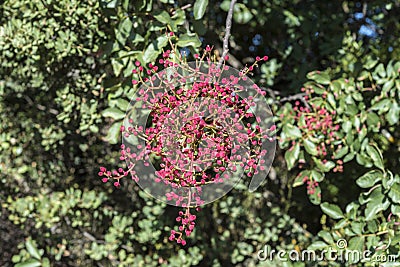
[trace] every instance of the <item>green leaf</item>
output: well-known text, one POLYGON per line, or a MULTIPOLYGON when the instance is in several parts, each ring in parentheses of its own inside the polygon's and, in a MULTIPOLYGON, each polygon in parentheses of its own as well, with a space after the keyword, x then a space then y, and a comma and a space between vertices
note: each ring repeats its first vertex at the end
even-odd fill
POLYGON ((367 118, 367 122, 368 126, 373 127, 373 126, 377 126, 380 121, 380 120, 379 116, 375 113, 371 111, 369 113, 368 111, 367 118))
MULTIPOLYGON (((249 22, 253 17, 253 15, 248 8, 244 4, 240 3, 236 3, 233 10, 233 20, 238 23, 243 24, 245 24, 249 22)), ((227 0, 226 0, 221 3, 221 9, 227 12, 229 11, 231 1, 227 0)))
POLYGON ((388 81, 383 85, 382 90, 383 92, 387 92, 391 89, 393 88, 394 84, 394 80, 390 80, 388 81))
POLYGON ((120 122, 115 122, 109 129, 106 138, 107 141, 112 144, 117 144, 119 141, 119 136, 120 132, 121 124, 120 122))
POLYGON ((384 170, 383 159, 382 155, 379 150, 375 147, 370 145, 367 145, 366 148, 367 153, 371 158, 374 164, 374 165, 382 170, 384 170))
POLYGON ((318 231, 318 236, 322 238, 325 242, 329 244, 333 244, 334 242, 333 238, 330 232, 323 230, 319 232, 318 231))
POLYGON ((293 187, 297 187, 300 186, 304 184, 304 181, 303 181, 305 177, 310 175, 310 171, 309 170, 305 170, 301 172, 296 176, 296 177, 292 185, 293 187))
MULTIPOLYGON (((242 3, 236 3, 234 7, 234 11, 233 16, 234 21, 240 24, 245 24, 249 22, 253 17, 253 15, 249 9, 242 3)), ((228 10, 229 8, 229 3, 228 5, 228 10)), ((230 2, 229 0, 228 3, 230 2)), ((222 8, 222 5, 221 6, 222 8)))
POLYGON ((372 105, 371 108, 372 110, 376 110, 381 111, 379 112, 377 113, 382 114, 380 112, 386 112, 387 111, 389 106, 390 106, 390 100, 387 98, 383 98, 383 99, 372 105))
POLYGON ((285 159, 287 163, 287 166, 289 170, 293 168, 294 166, 294 165, 298 159, 300 152, 300 147, 299 143, 296 143, 293 147, 285 152, 285 159))
POLYGON ((394 77, 392 76, 396 77, 396 73, 398 69, 395 69, 393 65, 394 61, 393 59, 391 60, 390 60, 386 67, 387 77, 394 77))
POLYGON ((352 120, 353 124, 357 131, 361 130, 360 129, 360 127, 361 121, 359 117, 353 117, 352 120))
POLYGON ((129 106, 129 102, 127 100, 120 98, 116 100, 116 106, 121 110, 127 110, 129 106))
POLYGON ((381 171, 377 170, 372 170, 359 177, 356 181, 357 185, 362 188, 369 188, 375 185, 378 181, 382 180, 383 176, 383 174, 381 171))
POLYGON ((221 3, 220 7, 223 11, 228 12, 228 11, 230 7, 230 2, 229 0, 225 0, 221 3))
POLYGON ((143 54, 143 60, 147 63, 153 62, 156 60, 162 49, 164 47, 168 44, 168 37, 164 35, 157 37, 156 41, 153 42, 148 46, 143 54))
POLYGON ((111 61, 111 62, 115 76, 119 76, 121 72, 125 65, 123 61, 124 60, 112 58, 111 61))
POLYGON ((318 172, 320 171, 312 170, 310 175, 312 180, 313 180, 317 182, 322 182, 325 176, 324 173, 318 172))
POLYGON ((331 161, 328 161, 324 163, 322 161, 315 157, 312 157, 313 160, 316 165, 320 171, 325 172, 329 172, 334 166, 335 168, 335 163, 331 161))
POLYGON ((353 92, 352 95, 353 99, 359 102, 362 102, 363 100, 363 96, 360 92, 356 91, 357 92, 353 92))
POLYGON ((399 216, 400 216, 400 205, 391 205, 391 211, 394 215, 399 216))
POLYGON ((342 125, 342 128, 346 134, 347 133, 352 129, 352 122, 351 124, 350 120, 346 120, 342 125))
POLYGON ((206 9, 208 5, 208 0, 196 0, 195 4, 194 5, 194 16, 195 20, 199 20, 200 19, 204 16, 206 9))
POLYGON ((400 184, 396 183, 394 183, 391 187, 389 192, 388 195, 391 199, 394 202, 400 204, 400 184))
POLYGON ((349 104, 348 103, 345 107, 345 114, 346 114, 352 117, 356 115, 358 112, 359 111, 357 105, 353 103, 349 104))
POLYGON ((324 84, 330 84, 330 78, 328 74, 324 72, 316 71, 314 71, 307 74, 307 78, 316 81, 317 83, 324 84))
POLYGON ((287 24, 290 26, 300 26, 300 21, 298 17, 297 17, 292 13, 288 10, 284 10, 283 13, 285 16, 286 17, 285 22, 287 24))
POLYGON ((315 250, 322 250, 328 247, 329 245, 322 241, 317 241, 313 242, 310 246, 309 245, 307 249, 310 250, 314 251, 315 250))
POLYGON ((363 153, 357 153, 356 158, 357 163, 368 168, 372 167, 373 165, 373 164, 370 158, 367 154, 363 153))
POLYGON ((346 212, 346 218, 349 220, 356 220, 357 217, 358 219, 358 209, 359 209, 361 204, 355 203, 356 202, 352 202, 348 205, 347 205, 345 210, 346 212))
POLYGON ((177 9, 175 13, 171 18, 172 19, 171 26, 173 32, 178 32, 179 27, 177 26, 182 25, 185 23, 186 17, 185 11, 181 9, 177 9))
MULTIPOLYGON (((145 41, 145 40, 141 35, 137 33, 132 33, 130 37, 130 41, 134 44, 140 43, 145 41)), ((130 51, 132 52, 127 52, 127 54, 132 53, 140 53, 140 51, 130 51)))
POLYGON ((368 70, 373 68, 378 62, 378 60, 374 60, 370 58, 369 57, 367 61, 363 66, 364 68, 368 70))
MULTIPOLYGON (((146 6, 146 0, 138 0, 134 1, 134 3, 135 9, 139 11, 140 10, 144 9, 146 6)), ((119 1, 115 0, 113 1, 117 2, 119 1)))
POLYGON ((325 202, 321 204, 321 207, 322 211, 330 217, 334 219, 339 219, 344 218, 344 215, 339 206, 338 206, 334 204, 330 204, 326 202, 325 202))
POLYGON ((356 234, 357 235, 362 235, 362 234, 364 231, 365 222, 363 222, 353 221, 351 224, 351 228, 352 232, 356 234))
POLYGON ((34 245, 31 240, 27 240, 25 244, 26 247, 30 255, 34 258, 40 260, 41 257, 39 252, 37 248, 34 245))
POLYGON ((400 108, 396 101, 393 100, 389 109, 388 113, 386 114, 386 118, 390 125, 394 125, 399 123, 400 109, 400 108))
POLYGON ((301 132, 298 127, 295 126, 290 124, 286 124, 285 126, 284 124, 283 130, 288 137, 293 138, 301 138, 302 136, 301 132))
POLYGON ((336 109, 336 100, 333 94, 332 93, 328 93, 327 98, 328 103, 330 104, 333 109, 336 109))
POLYGON ((347 212, 345 213, 351 213, 356 214, 356 212, 359 208, 360 206, 361 205, 355 202, 353 202, 349 203, 346 207, 345 211, 347 212))
POLYGON ((350 223, 349 222, 347 219, 346 219, 342 219, 334 225, 333 229, 338 230, 343 228, 350 223))
MULTIPOLYGON (((387 209, 389 207, 390 203, 390 202, 382 192, 381 186, 373 190, 370 195, 364 202, 368 202, 365 211, 365 219, 368 221, 374 218, 375 218, 376 214, 387 209)), ((359 202, 362 203, 362 200, 359 202)))
POLYGON ((113 9, 111 8, 115 8, 118 3, 118 1, 116 0, 102 0, 101 3, 103 7, 113 9))
POLYGON ((129 17, 127 17, 121 22, 120 23, 117 31, 116 32, 116 39, 123 45, 125 45, 127 38, 129 37, 133 26, 131 21, 129 17))
POLYGON ((315 144, 307 138, 307 139, 304 140, 303 144, 305 149, 310 155, 314 155, 314 156, 318 154, 318 152, 315 144))
POLYGON ((35 259, 30 259, 26 261, 21 263, 16 264, 15 267, 36 267, 41 266, 41 262, 35 259))
POLYGON ((191 46, 195 48, 200 46, 201 45, 201 41, 200 41, 195 33, 186 33, 180 35, 177 44, 180 47, 186 47, 191 46))
POLYGON ((335 151, 334 155, 335 159, 339 159, 346 155, 347 155, 349 148, 348 150, 348 146, 343 146, 343 147, 338 149, 338 150, 335 151))
POLYGON ((378 227, 377 222, 376 220, 371 220, 373 221, 369 221, 367 225, 367 227, 369 231, 369 232, 374 233, 378 231, 378 227))
POLYGON ((155 15, 154 16, 155 19, 164 24, 171 24, 171 18, 169 14, 164 10, 160 12, 155 15))
POLYGON ((374 72, 378 74, 383 78, 386 77, 386 72, 384 68, 384 66, 381 62, 377 67, 374 72))
POLYGON ((365 241, 365 237, 363 236, 354 236, 356 237, 352 237, 349 241, 348 248, 350 250, 363 251, 365 241))
POLYGON ((309 200, 315 205, 319 205, 321 201, 321 189, 319 185, 315 187, 314 190, 313 194, 310 194, 309 196, 309 200))
MULTIPOLYGON (((123 51, 119 51, 118 53, 118 57, 116 58, 117 60, 124 59, 128 57, 137 56, 137 55, 143 53, 140 51, 128 51, 130 52, 123 51)), ((125 59, 124 63, 126 61, 125 59)), ((131 74, 131 69, 130 72, 131 74)))
MULTIPOLYGON (((319 95, 320 95, 324 94, 327 91, 325 87, 319 84, 315 83, 311 83, 311 88, 315 91, 313 92, 319 95)), ((313 104, 320 106, 321 105, 326 101, 320 97, 316 97, 312 99, 309 101, 313 101, 313 104)))
POLYGON ((342 88, 342 82, 339 80, 335 80, 331 82, 330 87, 332 91, 337 93, 341 92, 342 88))
POLYGON ((393 186, 395 182, 399 182, 396 178, 396 181, 393 177, 393 176, 392 172, 388 171, 387 171, 383 177, 382 181, 382 185, 384 189, 388 190, 393 186))
POLYGON ((119 109, 114 107, 112 107, 105 109, 102 113, 102 115, 105 117, 110 117, 114 119, 115 120, 119 120, 125 117, 125 112, 124 112, 119 109))

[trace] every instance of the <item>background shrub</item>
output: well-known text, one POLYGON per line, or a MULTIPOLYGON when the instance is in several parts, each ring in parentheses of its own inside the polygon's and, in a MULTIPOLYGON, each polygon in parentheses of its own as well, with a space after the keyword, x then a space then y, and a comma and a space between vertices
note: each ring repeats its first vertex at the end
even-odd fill
MULTIPOLYGON (((226 14, 230 1, 196 1, 197 5, 205 4, 204 15, 188 1, 143 1, 113 0, 98 1, 9 0, 0 5, 0 138, 1 266, 9 266, 18 263, 28 266, 109 266, 189 266, 194 265, 237 266, 280 266, 280 262, 259 262, 257 252, 267 244, 276 249, 323 249, 343 238, 347 240, 349 248, 397 255, 399 251, 400 180, 399 173, 400 133, 399 124, 400 74, 399 1, 244 1, 236 4, 233 19, 229 64, 237 68, 254 61, 257 55, 268 55, 270 60, 257 70, 253 79, 267 90, 278 128, 279 146, 268 181, 253 194, 247 191, 248 181, 242 180, 233 191, 218 201, 204 207, 198 218, 198 226, 184 249, 170 243, 167 234, 174 224, 176 208, 157 202, 147 196, 133 183, 126 183, 118 190, 102 183, 96 174, 100 165, 118 165, 119 126, 134 89, 131 82, 133 65, 137 59, 143 64, 153 62, 168 45, 164 35, 166 29, 176 32, 178 46, 190 57, 207 44, 221 49, 226 14), (315 114, 322 111, 331 116, 333 139, 321 130, 305 128, 307 113, 315 114)), ((293 263, 294 266, 304 266, 308 263, 293 263)))

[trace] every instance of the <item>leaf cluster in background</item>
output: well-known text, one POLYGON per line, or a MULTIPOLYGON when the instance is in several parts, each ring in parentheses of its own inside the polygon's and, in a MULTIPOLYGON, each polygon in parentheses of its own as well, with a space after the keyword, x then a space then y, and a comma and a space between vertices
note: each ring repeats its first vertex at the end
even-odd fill
MULTIPOLYGON (((176 209, 150 199, 134 182, 125 184, 117 191, 101 182, 96 173, 100 165, 114 166, 119 162, 118 145, 120 138, 119 127, 134 90, 132 69, 137 60, 143 65, 151 63, 169 46, 165 33, 175 32, 174 42, 189 61, 205 44, 221 49, 226 16, 230 1, 116 0, 87 1, 69 0, 6 0, 0 7, 0 166, 1 266, 233 266, 280 266, 282 262, 259 262, 257 252, 267 244, 276 249, 323 249, 334 246, 339 239, 347 239, 349 249, 369 249, 377 255, 398 254, 400 246, 398 224, 400 213, 400 132, 399 125, 400 73, 399 2, 395 0, 353 1, 305 1, 251 0, 239 1, 234 8, 229 64, 238 68, 252 63, 257 55, 268 55, 270 59, 251 78, 267 90, 269 103, 276 116, 280 144, 268 181, 252 194, 248 192, 248 181, 242 180, 231 193, 204 208, 195 231, 185 248, 176 247, 168 242, 166 235, 174 224, 176 209), (326 159, 317 155, 317 145, 326 141, 325 134, 315 134, 316 139, 303 137, 309 135, 293 117, 296 101, 303 107, 313 104, 335 113, 334 122, 338 126, 336 143, 327 145, 330 158, 326 159), (308 196, 305 175, 319 183, 308 196), (343 161, 343 172, 334 172, 339 160, 343 161), (305 100, 301 88, 314 91, 305 100)), ((286 266, 312 266, 316 263, 288 262, 286 266)), ((371 267, 375 263, 361 263, 371 267)))

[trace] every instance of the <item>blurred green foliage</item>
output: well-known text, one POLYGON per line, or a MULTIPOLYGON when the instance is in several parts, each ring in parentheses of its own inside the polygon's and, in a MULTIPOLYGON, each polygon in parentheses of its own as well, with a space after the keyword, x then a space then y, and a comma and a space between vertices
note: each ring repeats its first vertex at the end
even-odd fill
POLYGON ((126 182, 119 191, 102 184, 96 175, 99 165, 114 166, 120 164, 118 159, 119 127, 135 87, 131 84, 133 66, 137 60, 144 64, 153 62, 167 46, 166 31, 175 31, 177 46, 185 50, 189 58, 207 43, 221 49, 225 18, 230 1, 184 1, 164 0, 154 1, 105 0, 99 1, 5 0, 0 7, 0 199, 2 266, 201 266, 306 266, 314 263, 266 262, 257 260, 257 253, 267 244, 276 249, 334 248, 338 239, 345 238, 350 248, 359 250, 368 249, 377 254, 399 254, 400 232, 396 223, 400 215, 400 128, 399 123, 400 101, 400 22, 400 4, 397 0, 387 1, 270 1, 246 0, 236 4, 234 11, 229 64, 238 68, 253 61, 256 55, 267 54, 271 59, 255 72, 254 80, 269 91, 271 107, 277 116, 278 135, 291 141, 281 142, 268 181, 254 193, 247 192, 248 181, 241 181, 234 190, 220 200, 204 207, 198 218, 197 228, 184 249, 167 241, 168 232, 174 224, 176 209, 157 202, 147 196, 132 182, 126 182), (344 173, 333 173, 334 163, 321 164, 314 151, 317 143, 326 139, 305 141, 304 134, 290 115, 298 100, 304 105, 300 90, 303 86, 315 90, 306 102, 336 112, 335 121, 341 127, 338 131, 340 150, 331 151, 336 159, 344 160, 344 173), (306 171, 319 179, 320 199, 308 198, 301 179, 306 171), (294 151, 289 149, 292 140, 298 145, 294 151), (299 161, 306 161, 302 169, 299 161))

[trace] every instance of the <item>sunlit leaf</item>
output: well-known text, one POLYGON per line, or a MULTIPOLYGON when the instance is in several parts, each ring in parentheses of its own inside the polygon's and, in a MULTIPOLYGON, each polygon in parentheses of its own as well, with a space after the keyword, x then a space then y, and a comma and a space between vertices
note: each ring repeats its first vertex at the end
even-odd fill
POLYGON ((197 20, 201 19, 204 15, 205 12, 208 5, 208 0, 196 0, 195 4, 194 5, 194 16, 195 20, 197 20))
POLYGON ((320 205, 323 212, 329 216, 330 217, 334 219, 339 219, 344 217, 344 215, 342 211, 339 206, 325 202, 320 205))

